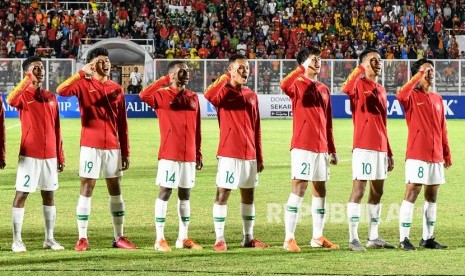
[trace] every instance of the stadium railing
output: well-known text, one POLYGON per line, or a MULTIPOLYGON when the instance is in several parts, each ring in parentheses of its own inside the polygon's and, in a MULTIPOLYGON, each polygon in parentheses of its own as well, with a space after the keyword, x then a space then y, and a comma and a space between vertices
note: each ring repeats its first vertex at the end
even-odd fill
MULTIPOLYGON (((293 60, 258 60, 249 60, 250 70, 250 76, 247 85, 260 94, 283 94, 278 84, 286 75, 296 68, 297 63, 293 60)), ((442 95, 465 95, 465 60, 433 60, 436 74, 433 89, 442 95)), ((227 60, 213 60, 185 59, 191 71, 190 89, 202 93, 211 82, 225 72, 227 67, 227 60)), ((358 64, 358 60, 336 60, 323 60, 319 80, 328 86, 334 94, 341 94, 341 86, 351 72, 358 64)), ((379 81, 386 89, 389 94, 394 94, 410 77, 410 64, 416 60, 393 60, 383 60, 383 69, 379 81)), ((55 90, 58 84, 76 72, 76 61, 72 59, 43 59, 46 71, 45 88, 51 91, 55 90)), ((6 93, 10 91, 20 82, 24 75, 21 64, 24 59, 0 59, 0 92, 6 93)), ((154 80, 166 74, 168 63, 174 60, 164 59, 156 59, 154 65, 154 80)))

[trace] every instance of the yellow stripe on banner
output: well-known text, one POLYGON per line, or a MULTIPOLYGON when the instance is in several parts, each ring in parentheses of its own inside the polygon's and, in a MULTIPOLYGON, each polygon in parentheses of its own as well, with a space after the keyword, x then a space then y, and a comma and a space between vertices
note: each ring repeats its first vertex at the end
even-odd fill
POLYGON ((13 98, 17 97, 19 93, 20 94, 28 86, 31 81, 31 79, 26 75, 23 79, 9 94, 6 99, 6 102, 10 104, 13 98))
POLYGON ((67 87, 71 85, 75 82, 81 79, 81 77, 79 73, 77 73, 75 74, 59 85, 57 89, 57 93, 61 90, 62 90, 67 87))

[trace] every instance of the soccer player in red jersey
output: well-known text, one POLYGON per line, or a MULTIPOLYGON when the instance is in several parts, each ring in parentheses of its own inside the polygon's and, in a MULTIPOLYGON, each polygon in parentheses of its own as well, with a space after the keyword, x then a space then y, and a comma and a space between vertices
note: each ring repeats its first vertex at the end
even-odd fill
POLYGON ((418 246, 433 249, 442 249, 447 247, 436 242, 433 236, 436 218, 437 207, 436 203, 439 186, 445 183, 444 168, 449 168, 452 164, 450 149, 448 143, 447 128, 442 97, 431 90, 435 74, 432 62, 426 59, 421 59, 411 65, 412 78, 397 92, 397 98, 404 108, 408 131, 408 135, 405 168, 406 193, 399 212, 400 247, 406 250, 413 250, 417 249, 410 242, 409 235, 414 208, 414 204, 423 186, 425 202, 423 208, 423 234, 418 246))
POLYGON ((97 48, 90 51, 87 57, 87 63, 79 72, 68 79, 57 87, 57 93, 63 96, 77 96, 79 103, 82 129, 81 131, 79 175, 81 179, 80 195, 77 207, 77 218, 79 233, 79 239, 75 247, 76 251, 85 251, 89 245, 87 231, 91 208, 91 197, 98 178, 101 173, 106 180, 109 196, 109 205, 114 227, 114 237, 113 246, 124 249, 134 249, 138 248, 123 235, 123 227, 125 211, 120 185, 123 170, 127 170, 130 164, 128 130, 124 93, 120 85, 109 79, 111 63, 108 57, 108 51, 104 48, 97 48))
POLYGON ((325 215, 326 182, 329 178, 329 163, 336 165, 338 160, 335 147, 332 128, 332 113, 329 87, 316 80, 321 68, 320 50, 316 48, 305 48, 298 53, 297 57, 298 67, 282 80, 280 87, 292 99, 293 128, 293 135, 291 145, 291 168, 292 190, 288 200, 285 215, 285 225, 286 235, 283 249, 299 252, 300 248, 295 239, 295 232, 299 209, 303 200, 309 181, 312 181, 312 204, 313 234, 311 242, 311 247, 323 247, 333 249, 339 249, 338 245, 329 241, 323 234, 325 215))
POLYGON ((173 61, 168 66, 168 74, 158 79, 140 93, 139 97, 155 110, 158 118, 161 140, 158 155, 158 169, 156 184, 161 187, 155 205, 156 240, 155 249, 159 251, 171 251, 169 246, 164 236, 164 229, 168 202, 173 189, 178 188, 178 197, 179 233, 175 248, 185 248, 197 250, 203 248, 188 237, 188 227, 190 219, 190 193, 195 184, 195 171, 202 168, 200 113, 199 101, 196 93, 186 88, 189 78, 189 69, 184 61, 173 61))
POLYGON ((12 214, 13 228, 13 237, 12 252, 26 252, 26 247, 22 240, 21 235, 25 209, 24 205, 29 194, 35 192, 38 187, 41 191, 43 205, 42 209, 45 222, 45 240, 42 246, 47 249, 58 250, 65 249, 54 238, 54 230, 56 215, 56 210, 54 202, 54 191, 58 189, 58 172, 63 171, 65 161, 63 151, 60 124, 58 103, 54 94, 41 87, 45 74, 45 70, 41 58, 36 56, 32 56, 25 60, 22 65, 23 69, 26 74, 24 78, 9 94, 6 100, 8 104, 18 109, 20 118, 22 135, 19 156, 16 184, 16 192, 13 204, 12 214))
POLYGON ((214 225, 216 236, 216 241, 214 247, 214 251, 226 251, 227 247, 224 235, 225 220, 227 215, 227 203, 231 190, 240 188, 241 198, 240 210, 243 221, 243 235, 242 246, 247 247, 269 247, 266 244, 254 238, 253 231, 255 215, 254 192, 258 182, 258 174, 264 170, 262 151, 260 119, 258 105, 258 97, 254 91, 245 86, 249 75, 249 63, 245 56, 237 54, 229 57, 228 71, 207 88, 204 95, 207 100, 216 107, 220 131, 220 139, 217 153, 218 163, 218 168, 216 180, 217 192, 213 209, 214 225))
POLYGON ((378 77, 381 72, 381 57, 375 49, 367 49, 359 55, 360 65, 354 69, 342 86, 342 91, 350 97, 352 115, 354 127, 352 163, 353 181, 353 189, 347 208, 349 227, 349 249, 355 251, 366 251, 361 244, 358 235, 358 228, 361 211, 361 200, 364 194, 367 182, 370 181, 367 213, 369 224, 369 235, 366 247, 371 248, 395 248, 380 238, 378 232, 381 210, 380 202, 383 192, 384 182, 387 177, 387 172, 393 170, 394 164, 387 133, 387 98, 385 89, 378 82, 378 77))

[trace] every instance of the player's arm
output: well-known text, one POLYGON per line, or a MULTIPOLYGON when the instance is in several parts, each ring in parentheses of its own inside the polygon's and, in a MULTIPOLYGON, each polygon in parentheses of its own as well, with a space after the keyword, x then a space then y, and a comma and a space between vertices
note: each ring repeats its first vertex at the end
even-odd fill
POLYGON ((130 154, 129 143, 129 139, 127 119, 126 107, 124 94, 121 91, 121 99, 118 106, 117 117, 117 128, 120 147, 121 151, 122 161, 122 170, 128 170, 130 161, 129 158, 130 154))
POLYGON ((204 95, 207 100, 215 106, 219 105, 223 97, 223 93, 222 92, 224 87, 230 82, 231 78, 229 71, 221 76, 204 91, 204 95))
POLYGON ((77 73, 73 75, 63 82, 57 87, 57 93, 61 96, 69 96, 78 95, 80 91, 79 84, 80 80, 85 79, 90 79, 92 76, 94 68, 94 63, 92 62, 87 64, 77 73))
MULTIPOLYGON (((442 124, 441 122, 442 128, 442 143, 443 151, 444 167, 446 168, 450 168, 448 167, 452 166, 452 161, 451 154, 448 141, 448 134, 446 121, 445 116, 445 114, 442 118, 442 124)), ((441 101, 442 103, 442 99, 441 97, 441 101)))
POLYGON ((409 102, 408 101, 410 97, 411 93, 420 80, 422 79, 425 73, 425 71, 419 71, 405 84, 398 90, 396 94, 396 98, 404 105, 409 102))
POLYGON ((285 94, 292 98, 294 97, 295 93, 295 88, 294 84, 297 79, 304 74, 305 70, 305 68, 303 65, 299 65, 297 68, 290 73, 282 80, 280 84, 280 88, 284 91, 285 94))
MULTIPOLYGON (((328 103, 326 111, 326 119, 327 123, 326 127, 328 153, 330 154, 330 163, 336 166, 338 162, 338 158, 336 153, 336 149, 335 145, 333 132, 332 115, 332 106, 330 96, 328 99, 328 103)), ((329 95, 329 88, 328 90, 328 97, 329 95)))
POLYGON ((21 108, 21 99, 23 94, 32 83, 37 80, 36 78, 32 73, 28 72, 23 79, 8 95, 6 99, 6 101, 9 105, 17 108, 21 108))
POLYGON ((196 168, 197 170, 201 170, 203 166, 203 159, 201 151, 201 115, 200 108, 199 104, 198 97, 196 97, 197 105, 198 108, 197 109, 196 136, 196 168))
POLYGON ((351 97, 355 94, 355 91, 356 85, 359 80, 361 75, 365 73, 365 67, 361 64, 353 70, 346 80, 342 85, 342 90, 343 92, 351 97))
POLYGON ((139 93, 139 97, 150 106, 155 109, 157 108, 156 100, 155 98, 155 94, 157 90, 170 84, 170 79, 169 75, 165 75, 160 78, 152 83, 144 89, 139 93))
POLYGON ((6 165, 5 154, 6 156, 6 137, 5 132, 6 134, 5 127, 5 115, 2 102, 1 95, 0 96, 0 169, 4 169, 6 165))
POLYGON ((56 115, 54 119, 55 121, 55 136, 56 140, 57 158, 57 171, 62 172, 65 166, 65 160, 63 146, 63 142, 61 132, 60 120, 58 103, 55 97, 56 105, 56 115))
POLYGON ((256 99, 255 98, 256 112, 257 110, 255 121, 255 132, 254 130, 255 136, 255 146, 256 150, 257 168, 257 172, 259 173, 263 171, 264 169, 264 165, 262 149, 261 128, 260 117, 259 110, 258 99, 255 95, 256 99))

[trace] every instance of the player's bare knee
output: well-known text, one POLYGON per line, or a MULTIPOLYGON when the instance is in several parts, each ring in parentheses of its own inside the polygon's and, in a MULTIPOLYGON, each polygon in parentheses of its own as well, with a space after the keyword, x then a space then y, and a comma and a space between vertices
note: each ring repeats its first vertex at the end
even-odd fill
POLYGON ((305 195, 308 185, 308 181, 304 180, 301 180, 296 179, 292 180, 292 192, 300 197, 302 197, 305 195))
POLYGON ((230 194, 231 192, 231 190, 225 189, 218 189, 217 191, 215 203, 221 205, 226 205, 230 194))
POLYGON ((160 186, 160 190, 159 193, 158 198, 164 201, 168 201, 172 193, 172 189, 171 188, 161 187, 160 186))
POLYGON ((178 189, 178 196, 179 200, 189 200, 190 198, 190 193, 191 189, 179 188, 178 189))
POLYGON ((25 192, 16 191, 15 197, 13 203, 13 207, 16 208, 24 208, 24 205, 29 193, 25 192))
POLYGON ((325 182, 319 181, 314 181, 313 184, 312 195, 315 197, 323 198, 326 197, 326 187, 325 182))
POLYGON ((41 192, 42 197, 43 205, 48 206, 54 206, 54 192, 52 191, 41 191, 41 192))
POLYGON ((242 188, 240 189, 241 195, 241 203, 248 204, 252 204, 254 201, 254 188, 250 188, 246 189, 242 188))

